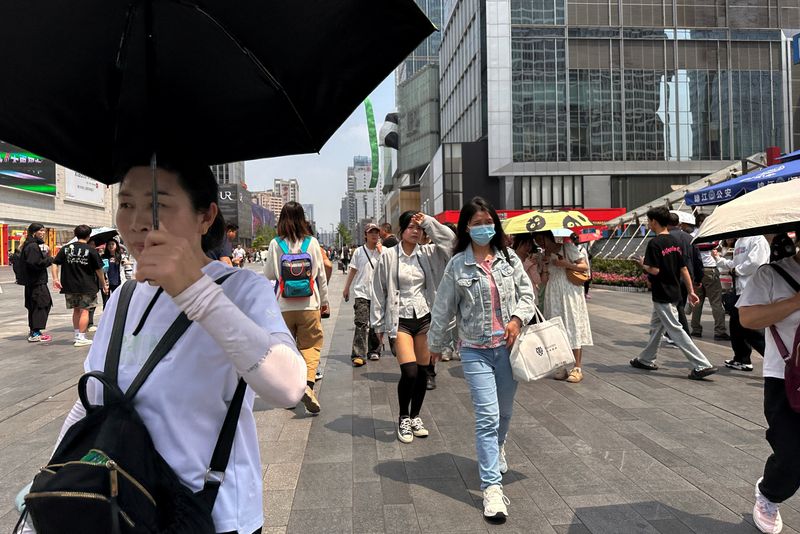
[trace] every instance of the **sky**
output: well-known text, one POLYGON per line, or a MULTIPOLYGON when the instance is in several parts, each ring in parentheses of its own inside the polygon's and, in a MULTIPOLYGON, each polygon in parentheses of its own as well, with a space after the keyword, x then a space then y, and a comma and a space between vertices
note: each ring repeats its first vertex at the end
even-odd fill
MULTIPOLYGON (((295 178, 299 181, 300 195, 300 202, 313 204, 317 231, 330 231, 330 224, 338 225, 342 198, 346 191, 347 168, 353 165, 353 156, 370 156, 370 151, 366 114, 362 103, 351 115, 328 141, 319 154, 313 154, 264 159, 246 162, 245 172, 246 182, 250 191, 259 191, 273 188, 274 178, 286 179, 295 178)), ((373 105, 376 127, 379 132, 387 113, 395 111, 395 81, 394 74, 392 74, 377 87, 370 96, 373 105)))

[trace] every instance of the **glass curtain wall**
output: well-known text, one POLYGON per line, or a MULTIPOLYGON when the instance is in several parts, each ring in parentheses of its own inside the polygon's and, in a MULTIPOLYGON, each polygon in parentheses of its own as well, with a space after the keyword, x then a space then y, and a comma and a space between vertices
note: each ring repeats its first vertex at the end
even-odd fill
MULTIPOLYGON (((781 69, 781 34, 780 30, 713 28, 726 23, 726 0, 663 0, 623 0, 622 7, 614 0, 582 0, 568 3, 569 24, 565 19, 565 0, 512 0, 512 44, 513 157, 516 162, 545 161, 669 161, 741 159, 772 145, 784 147, 785 104, 782 89, 784 73, 781 69), (709 28, 688 29, 672 26, 675 22, 684 26, 705 25, 709 28), (617 27, 620 12, 626 25, 617 27), (627 23, 654 27, 629 28, 627 23), (589 27, 609 20, 607 27, 589 27)), ((755 23, 772 24, 770 16, 753 14, 755 23)), ((729 7, 740 4, 739 0, 728 0, 729 7)))

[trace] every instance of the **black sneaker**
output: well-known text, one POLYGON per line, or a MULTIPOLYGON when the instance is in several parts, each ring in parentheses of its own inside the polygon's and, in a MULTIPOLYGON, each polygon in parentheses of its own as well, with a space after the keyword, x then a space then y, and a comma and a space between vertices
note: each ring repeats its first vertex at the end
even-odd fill
POLYGON ((730 341, 731 339, 730 335, 728 334, 715 334, 714 336, 714 340, 717 341, 730 341))
POLYGON ((688 376, 689 379, 694 380, 702 380, 705 378, 718 372, 718 368, 712 366, 707 368, 701 369, 693 369, 688 376))
POLYGON ((426 389, 428 390, 432 390, 436 389, 436 385, 435 376, 429 375, 427 376, 427 380, 426 389))
POLYGON ((700 332, 693 332, 689 335, 694 338, 702 338, 702 333, 700 332))
POLYGON ((753 368, 752 364, 745 364, 732 359, 730 360, 725 360, 726 367, 736 370, 748 372, 752 372, 753 368))
POLYGON ((653 371, 659 368, 657 364, 653 363, 651 364, 640 361, 638 358, 634 358, 629 362, 632 367, 644 370, 653 371))

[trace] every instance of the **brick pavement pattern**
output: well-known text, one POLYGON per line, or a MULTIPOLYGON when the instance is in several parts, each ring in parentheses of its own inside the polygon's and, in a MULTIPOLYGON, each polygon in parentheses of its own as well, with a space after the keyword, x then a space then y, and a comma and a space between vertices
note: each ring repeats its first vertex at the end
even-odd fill
MULTIPOLYGON (((646 344, 650 305, 649 295, 594 290, 589 306, 596 345, 585 350, 584 381, 577 385, 549 380, 519 386, 507 449, 510 471, 503 477, 512 515, 504 526, 484 523, 475 455, 471 403, 459 361, 438 364, 438 389, 428 393, 421 415, 432 435, 403 446, 396 438, 398 364, 387 350, 381 360, 353 370, 349 360, 353 328, 353 309, 339 299, 345 278, 337 272, 331 281, 332 318, 325 320, 324 378, 317 386, 323 413, 313 418, 299 408, 293 411, 256 406, 265 482, 265 533, 471 533, 504 532, 577 534, 666 533, 724 534, 757 532, 752 523, 753 486, 770 451, 764 437, 760 357, 755 358, 756 371, 750 375, 724 369, 706 382, 687 381, 688 366, 678 350, 664 347, 659 354, 661 369, 653 374, 631 369, 627 362, 646 344)), ((63 420, 76 397, 74 388, 87 350, 71 347, 69 317, 57 297, 51 322, 54 340, 48 347, 27 344, 21 287, 13 285, 9 270, 0 271, 0 342, 0 532, 9 532, 17 517, 12 498, 48 458, 63 420)), ((716 366, 731 356, 728 344, 710 342, 710 313, 704 316, 709 336, 698 344, 716 366)), ((800 498, 794 497, 782 506, 786 534, 800 530, 800 498)))

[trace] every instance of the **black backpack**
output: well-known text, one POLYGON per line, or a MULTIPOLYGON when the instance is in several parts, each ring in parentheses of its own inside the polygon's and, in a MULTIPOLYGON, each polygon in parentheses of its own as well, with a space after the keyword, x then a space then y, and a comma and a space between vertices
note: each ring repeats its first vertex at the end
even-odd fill
POLYGON ((9 257, 15 277, 16 284, 21 285, 25 285, 25 263, 22 256, 21 251, 16 251, 9 257))
MULTIPOLYGON (((168 464, 156 450, 148 431, 135 409, 133 399, 151 372, 192 323, 183 313, 173 322, 125 393, 117 385, 117 374, 125 320, 136 282, 128 281, 122 287, 103 372, 95 371, 84 374, 78 382, 79 395, 88 415, 69 429, 48 464, 35 477, 30 491, 25 497, 26 509, 19 524, 29 515, 38 534, 216 534, 211 512, 228 463, 246 387, 244 380, 240 379, 224 421, 205 479, 205 487, 196 494, 184 486, 168 464), (86 383, 93 378, 101 382, 104 388, 104 405, 91 405, 86 394, 86 383)), ((220 285, 230 274, 217 280, 220 285)))

